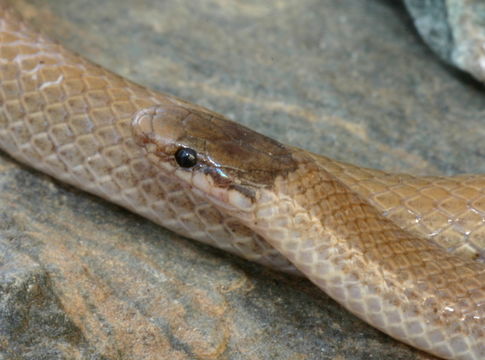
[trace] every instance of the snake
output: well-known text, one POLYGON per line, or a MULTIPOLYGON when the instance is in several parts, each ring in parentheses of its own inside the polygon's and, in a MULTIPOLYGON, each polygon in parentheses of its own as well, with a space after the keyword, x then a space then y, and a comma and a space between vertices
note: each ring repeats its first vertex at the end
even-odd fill
POLYGON ((394 174, 344 163, 278 142, 198 105, 138 85, 77 55, 32 29, 4 5, 0 5, 0 148, 18 161, 60 180, 126 208, 170 230, 272 268, 305 277, 348 310, 379 330, 407 344, 444 359, 485 359, 485 174, 421 177, 404 174, 394 174))

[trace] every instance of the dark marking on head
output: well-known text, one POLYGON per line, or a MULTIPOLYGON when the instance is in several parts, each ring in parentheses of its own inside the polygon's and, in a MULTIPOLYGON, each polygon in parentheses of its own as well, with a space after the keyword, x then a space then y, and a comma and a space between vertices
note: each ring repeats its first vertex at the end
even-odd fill
POLYGON ((143 110, 135 115, 133 124, 135 135, 140 143, 145 145, 150 144, 156 145, 156 154, 166 162, 170 158, 188 171, 202 171, 212 177, 215 185, 222 187, 237 187, 242 193, 243 185, 265 186, 272 186, 277 176, 285 176, 296 169, 297 164, 293 157, 290 149, 274 140, 212 112, 173 105, 162 105, 143 110), (179 149, 190 149, 196 153, 197 164, 187 167, 174 160, 179 149))

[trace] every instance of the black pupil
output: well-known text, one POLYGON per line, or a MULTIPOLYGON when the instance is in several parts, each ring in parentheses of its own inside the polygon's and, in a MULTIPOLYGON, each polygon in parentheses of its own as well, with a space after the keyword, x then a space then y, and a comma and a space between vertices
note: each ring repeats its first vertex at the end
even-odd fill
POLYGON ((193 149, 187 148, 180 148, 175 154, 175 158, 178 165, 184 168, 189 168, 194 166, 197 162, 197 154, 193 149))

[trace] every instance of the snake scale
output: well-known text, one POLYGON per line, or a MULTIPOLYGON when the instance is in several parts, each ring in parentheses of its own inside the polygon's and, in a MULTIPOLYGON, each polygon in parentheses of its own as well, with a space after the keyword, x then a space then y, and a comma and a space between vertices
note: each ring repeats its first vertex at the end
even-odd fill
POLYGON ((79 57, 31 29, 4 7, 0 7, 0 148, 21 162, 61 180, 120 205, 178 233, 276 269, 305 276, 350 311, 390 336, 445 359, 485 359, 485 175, 463 175, 451 177, 417 177, 357 167, 281 144, 199 106, 139 86, 79 57))

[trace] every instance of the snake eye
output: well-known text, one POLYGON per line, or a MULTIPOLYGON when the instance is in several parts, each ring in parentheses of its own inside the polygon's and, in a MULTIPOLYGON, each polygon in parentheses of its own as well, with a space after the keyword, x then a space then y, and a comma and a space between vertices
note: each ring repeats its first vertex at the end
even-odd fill
POLYGON ((175 159, 178 165, 184 168, 189 168, 194 166, 197 162, 197 153, 193 149, 187 148, 179 148, 175 154, 175 159))

